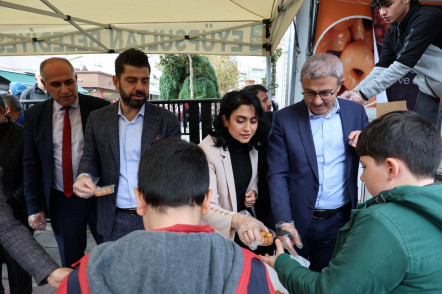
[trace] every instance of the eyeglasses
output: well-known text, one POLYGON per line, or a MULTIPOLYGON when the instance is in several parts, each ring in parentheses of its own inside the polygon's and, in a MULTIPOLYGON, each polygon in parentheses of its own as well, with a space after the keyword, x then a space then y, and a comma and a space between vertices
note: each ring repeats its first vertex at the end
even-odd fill
POLYGON ((339 86, 339 84, 333 92, 329 91, 323 91, 319 92, 309 91, 301 92, 306 99, 313 99, 317 96, 315 95, 319 95, 321 99, 325 99, 326 100, 331 98, 336 92, 339 86))

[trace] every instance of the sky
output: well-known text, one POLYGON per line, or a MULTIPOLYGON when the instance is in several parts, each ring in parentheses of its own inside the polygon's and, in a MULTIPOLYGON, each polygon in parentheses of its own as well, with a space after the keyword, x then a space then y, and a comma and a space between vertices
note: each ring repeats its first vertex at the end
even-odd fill
MULTIPOLYGON (((118 54, 85 54, 83 55, 70 55, 62 56, 71 61, 75 68, 79 68, 80 70, 85 66, 90 71, 100 71, 111 74, 114 74, 114 62, 118 54)), ((38 69, 41 62, 52 56, 46 55, 37 55, 35 56, 0 56, 0 69, 22 72, 35 73, 38 69)), ((239 64, 246 67, 261 67, 265 68, 265 57, 243 56, 235 56, 239 64)), ((159 55, 149 55, 151 65, 154 69, 155 64, 159 62, 159 55)))

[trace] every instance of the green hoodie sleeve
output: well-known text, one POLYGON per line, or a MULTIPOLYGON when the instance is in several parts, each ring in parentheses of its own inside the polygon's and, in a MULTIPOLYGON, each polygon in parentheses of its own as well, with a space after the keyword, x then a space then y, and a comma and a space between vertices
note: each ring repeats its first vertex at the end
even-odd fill
POLYGON ((303 267, 297 262, 291 259, 289 255, 283 254, 278 257, 275 263, 275 269, 282 284, 290 293, 381 293, 390 292, 402 281, 409 267, 409 261, 406 246, 406 241, 402 240, 400 229, 396 227, 386 214, 371 209, 359 213, 352 227, 344 227, 337 238, 345 238, 341 248, 337 248, 338 252, 330 262, 329 267, 320 273, 312 271, 303 267))

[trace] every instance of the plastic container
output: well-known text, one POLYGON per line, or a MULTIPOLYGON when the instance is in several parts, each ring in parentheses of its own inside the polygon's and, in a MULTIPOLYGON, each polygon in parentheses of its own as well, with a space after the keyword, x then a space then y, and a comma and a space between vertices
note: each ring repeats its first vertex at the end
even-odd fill
POLYGON ((95 196, 99 197, 114 193, 114 191, 115 185, 113 184, 111 185, 103 186, 101 187, 97 186, 95 192, 95 196))

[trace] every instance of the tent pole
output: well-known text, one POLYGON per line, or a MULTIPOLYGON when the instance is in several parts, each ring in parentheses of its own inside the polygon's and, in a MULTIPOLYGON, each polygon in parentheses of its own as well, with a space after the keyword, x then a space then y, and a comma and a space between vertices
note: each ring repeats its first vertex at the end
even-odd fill
MULTIPOLYGON (((271 54, 271 50, 267 50, 266 53, 266 88, 270 91, 268 92, 272 93, 272 73, 271 54)), ((272 94, 271 96, 273 96, 272 94)))
POLYGON ((300 54, 300 50, 296 24, 295 19, 292 21, 293 27, 289 28, 294 32, 290 34, 289 45, 287 65, 287 79, 285 103, 282 107, 289 105, 294 104, 295 100, 295 96, 296 74, 296 67, 298 55, 300 54))
POLYGON ((308 42, 307 57, 309 57, 313 55, 313 45, 315 37, 316 32, 316 28, 318 13, 318 9, 320 0, 313 0, 311 3, 310 13, 310 17, 309 21, 310 25, 309 30, 308 42))

